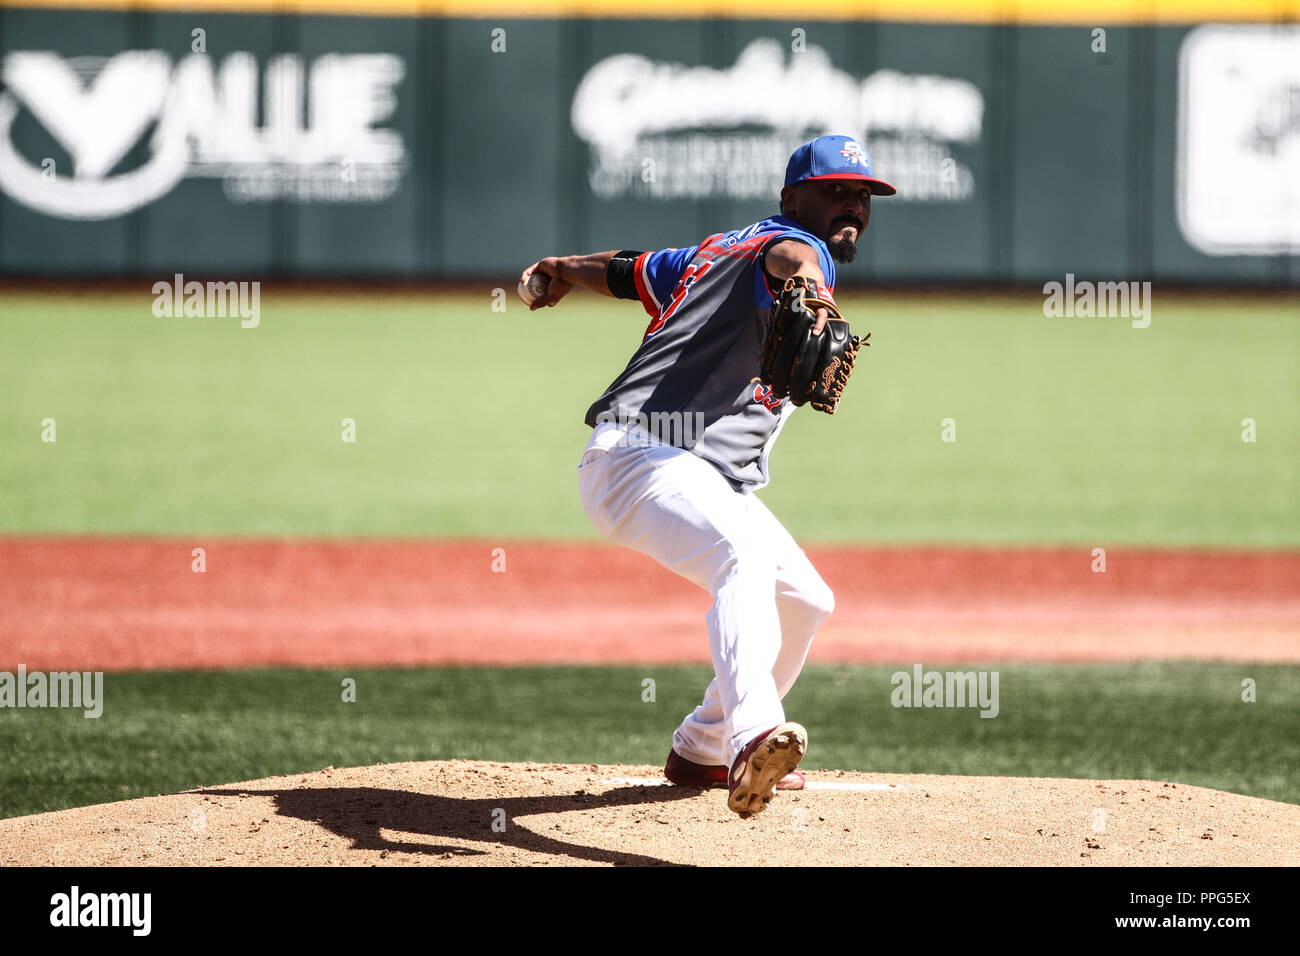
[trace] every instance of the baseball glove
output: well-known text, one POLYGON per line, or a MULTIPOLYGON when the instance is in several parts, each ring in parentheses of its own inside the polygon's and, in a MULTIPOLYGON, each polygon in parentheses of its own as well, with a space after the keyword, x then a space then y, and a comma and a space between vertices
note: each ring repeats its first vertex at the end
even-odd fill
POLYGON ((774 398, 789 398, 796 407, 808 404, 819 411, 834 414, 853 367, 859 347, 867 343, 870 333, 861 338, 851 334, 849 324, 832 301, 820 295, 816 281, 803 275, 786 279, 782 289, 773 300, 769 313, 767 330, 760 354, 760 381, 771 388, 774 398), (812 336, 818 306, 826 308, 831 315, 819 336, 812 336))

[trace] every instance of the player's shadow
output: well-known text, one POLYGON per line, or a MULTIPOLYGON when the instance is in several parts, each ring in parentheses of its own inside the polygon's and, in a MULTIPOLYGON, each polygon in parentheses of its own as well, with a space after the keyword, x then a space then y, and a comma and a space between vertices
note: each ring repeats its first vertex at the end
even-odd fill
POLYGON ((313 788, 278 790, 202 789, 194 793, 216 796, 273 796, 277 814, 313 822, 349 840, 353 849, 380 850, 437 855, 486 855, 488 851, 453 845, 387 840, 380 833, 384 830, 505 845, 566 858, 618 865, 662 866, 674 864, 658 858, 575 843, 535 832, 556 825, 543 816, 573 811, 669 802, 698 795, 700 790, 671 786, 626 786, 598 794, 579 793, 530 797, 468 799, 377 788, 313 788))

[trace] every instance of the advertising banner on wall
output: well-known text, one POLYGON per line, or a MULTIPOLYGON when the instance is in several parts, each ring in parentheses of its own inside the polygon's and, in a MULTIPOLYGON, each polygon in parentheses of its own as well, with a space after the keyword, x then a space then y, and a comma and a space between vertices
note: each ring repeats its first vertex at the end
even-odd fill
POLYGON ((400 132, 384 125, 391 119, 406 63, 393 54, 325 54, 308 63, 298 54, 279 54, 262 64, 248 51, 234 51, 219 59, 194 52, 174 62, 163 50, 127 50, 108 57, 65 57, 53 51, 14 51, 6 54, 0 73, 0 191, 43 216, 72 220, 113 219, 164 199, 183 178, 219 179, 225 200, 233 204, 285 199, 313 203, 374 203, 396 193, 406 165, 406 148, 400 132), (55 159, 22 157, 12 137, 15 118, 25 109, 66 153, 72 175, 59 176, 55 159), (121 170, 128 153, 141 148, 146 156, 136 168, 121 170))
POLYGON ((1295 175, 1300 147, 1300 27, 1275 25, 1059 26, 843 21, 794 26, 773 20, 483 19, 0 7, 0 274, 11 276, 232 272, 284 276, 469 277, 508 275, 539 256, 559 252, 691 244, 709 232, 742 225, 775 212, 787 158, 798 144, 823 133, 847 133, 867 145, 876 172, 899 187, 898 197, 879 200, 849 281, 1041 281, 1092 271, 1100 277, 1287 285, 1300 284, 1300 178, 1295 175))
POLYGON ((1268 27, 1209 25, 1196 28, 1181 45, 1178 145, 1178 209, 1180 229, 1190 246, 1210 256, 1300 254, 1300 27, 1268 27))
POLYGON ((627 52, 603 58, 584 72, 572 100, 572 127, 590 150, 589 185, 599 198, 631 196, 648 199, 709 198, 771 201, 781 188, 785 164, 794 149, 817 131, 836 131, 870 144, 876 166, 889 170, 902 202, 960 202, 974 195, 972 170, 952 157, 954 144, 978 145, 983 129, 984 95, 975 84, 964 78, 881 69, 861 78, 837 66, 824 48, 803 43, 790 52, 771 37, 751 40, 730 65, 721 68, 693 67, 627 52))

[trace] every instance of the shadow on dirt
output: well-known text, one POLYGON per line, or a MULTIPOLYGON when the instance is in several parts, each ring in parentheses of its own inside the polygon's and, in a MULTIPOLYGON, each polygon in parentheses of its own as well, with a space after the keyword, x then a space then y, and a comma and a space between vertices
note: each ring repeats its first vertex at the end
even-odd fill
POLYGON ((488 851, 459 846, 385 840, 382 830, 511 846, 568 859, 618 865, 661 866, 675 865, 651 856, 603 849, 548 836, 536 831, 556 826, 543 815, 570 811, 663 803, 697 796, 701 790, 673 786, 633 786, 614 789, 601 794, 575 793, 535 797, 467 799, 376 788, 319 788, 280 790, 201 789, 193 793, 216 796, 273 796, 278 814, 312 822, 351 841, 353 849, 416 853, 437 856, 486 856, 488 851))

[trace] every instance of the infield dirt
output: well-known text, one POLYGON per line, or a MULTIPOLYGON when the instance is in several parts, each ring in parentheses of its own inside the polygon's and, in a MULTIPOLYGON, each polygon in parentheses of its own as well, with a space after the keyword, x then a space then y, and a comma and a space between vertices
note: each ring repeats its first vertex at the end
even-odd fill
MULTIPOLYGON (((810 772, 810 782, 839 788, 780 794, 766 813, 744 822, 727 810, 723 794, 634 782, 660 776, 660 767, 536 765, 450 761, 325 770, 0 821, 0 863, 8 865, 548 865, 552 864, 951 865, 1300 865, 1300 807, 1196 787, 1156 782, 810 772)), ((162 668, 659 661, 707 661, 702 624, 708 596, 639 555, 611 548, 521 542, 504 545, 504 573, 495 572, 493 549, 483 543, 212 541, 203 574, 192 569, 193 540, 10 537, 0 541, 0 604, 11 611, 9 631, 0 643, 0 666, 121 670, 162 668)), ((837 594, 837 611, 814 645, 814 661, 1139 660, 1147 657, 1300 661, 1300 554, 1112 550, 1105 573, 1094 573, 1087 549, 819 548, 809 553, 837 594)))
POLYGON ((809 772, 809 784, 838 788, 778 794, 767 811, 743 821, 726 808, 723 793, 644 783, 661 775, 659 767, 496 763, 448 761, 337 769, 206 788, 176 794, 0 820, 0 861, 7 865, 363 865, 1034 865, 1105 866, 1300 865, 1300 807, 1197 787, 1155 782, 809 772))

